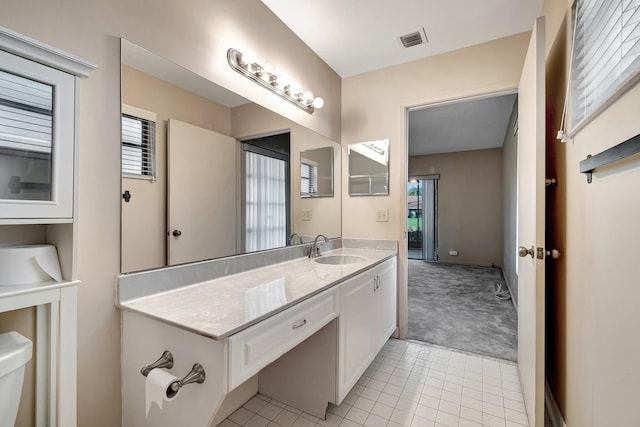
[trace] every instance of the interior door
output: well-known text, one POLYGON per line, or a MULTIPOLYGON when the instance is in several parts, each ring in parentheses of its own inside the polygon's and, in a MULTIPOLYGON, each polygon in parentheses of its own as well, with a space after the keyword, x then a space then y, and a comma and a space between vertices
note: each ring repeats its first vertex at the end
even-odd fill
POLYGON ((168 233, 167 240, 168 264, 170 265, 230 255, 237 253, 236 248, 236 139, 227 136, 172 119, 170 118, 168 128, 168 196, 167 213, 168 233))
POLYGON ((517 239, 520 247, 518 261, 518 365, 525 403, 531 426, 544 426, 544 352, 545 300, 544 254, 545 222, 545 133, 544 28, 544 17, 536 18, 518 89, 518 153, 517 157, 518 201, 518 214, 517 239))

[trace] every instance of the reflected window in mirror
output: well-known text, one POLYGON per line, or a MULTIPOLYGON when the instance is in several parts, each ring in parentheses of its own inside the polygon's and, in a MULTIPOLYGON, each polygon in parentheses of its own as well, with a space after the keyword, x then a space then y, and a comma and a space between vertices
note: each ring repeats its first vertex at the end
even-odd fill
POLYGON ((147 178, 151 179, 155 178, 155 146, 156 124, 157 118, 155 113, 150 112, 126 105, 123 105, 121 118, 122 122, 122 173, 127 176, 147 178))
POLYGON ((334 169, 334 154, 333 147, 328 146, 314 149, 303 150, 300 154, 300 162, 301 168, 300 183, 301 187, 300 194, 301 198, 316 197, 333 197, 334 193, 333 179, 334 169))
POLYGON ((301 197, 311 197, 316 194, 318 190, 318 165, 317 163, 307 159, 301 159, 301 197))
POLYGON ((348 148, 349 166, 349 195, 353 196, 370 195, 389 195, 389 139, 384 139, 353 144, 349 144, 348 148))

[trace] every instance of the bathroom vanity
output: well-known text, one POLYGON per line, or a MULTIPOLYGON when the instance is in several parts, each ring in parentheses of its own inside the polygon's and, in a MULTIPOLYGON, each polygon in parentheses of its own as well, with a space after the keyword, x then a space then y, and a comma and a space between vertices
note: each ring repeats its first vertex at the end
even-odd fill
POLYGON ((125 426, 211 426, 221 421, 258 391, 323 419, 329 402, 340 404, 396 328, 396 241, 375 248, 345 247, 340 239, 336 248, 316 258, 303 257, 304 248, 291 248, 203 262, 119 276, 117 305, 122 309, 122 332, 123 418, 125 426), (145 379, 139 369, 154 362, 166 349, 173 354, 174 365, 166 371, 180 378, 184 377, 196 362, 201 364, 207 374, 204 383, 184 385, 174 400, 164 403, 163 410, 153 406, 147 417, 145 413, 145 379), (268 262, 269 257, 282 260, 253 269, 251 264, 268 262))

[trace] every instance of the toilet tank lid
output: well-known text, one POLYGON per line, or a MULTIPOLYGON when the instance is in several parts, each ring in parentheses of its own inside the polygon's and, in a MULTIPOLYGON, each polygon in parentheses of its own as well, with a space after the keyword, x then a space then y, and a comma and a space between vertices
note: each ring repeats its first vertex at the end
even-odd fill
POLYGON ((0 377, 5 375, 19 368, 30 360, 32 355, 32 342, 17 332, 7 332, 9 333, 0 334, 0 377))

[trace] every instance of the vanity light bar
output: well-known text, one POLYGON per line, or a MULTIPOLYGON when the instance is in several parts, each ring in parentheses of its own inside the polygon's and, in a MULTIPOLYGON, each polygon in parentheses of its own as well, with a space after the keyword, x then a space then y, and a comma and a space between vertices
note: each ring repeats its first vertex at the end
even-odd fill
POLYGON ((232 69, 293 104, 310 114, 314 112, 316 108, 322 108, 324 104, 324 100, 320 97, 315 97, 311 91, 303 91, 298 84, 285 81, 281 75, 280 80, 274 72, 273 66, 267 63, 261 65, 255 61, 253 55, 248 54, 244 54, 230 47, 227 53, 228 62, 232 69))

